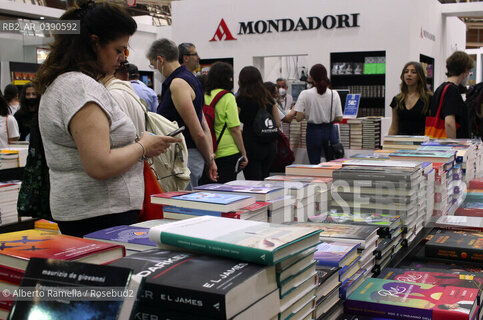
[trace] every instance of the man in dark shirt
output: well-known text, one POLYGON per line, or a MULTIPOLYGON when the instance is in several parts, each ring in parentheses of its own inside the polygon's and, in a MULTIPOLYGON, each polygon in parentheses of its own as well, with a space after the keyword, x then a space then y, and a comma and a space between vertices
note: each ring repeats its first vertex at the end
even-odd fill
POLYGON ((439 105, 442 99, 440 118, 445 120, 445 129, 447 138, 470 138, 469 126, 468 111, 459 91, 458 87, 461 85, 466 86, 470 71, 474 65, 474 61, 464 52, 460 51, 456 51, 446 60, 447 76, 447 80, 436 89, 432 102, 431 107, 432 116, 436 116, 439 105))

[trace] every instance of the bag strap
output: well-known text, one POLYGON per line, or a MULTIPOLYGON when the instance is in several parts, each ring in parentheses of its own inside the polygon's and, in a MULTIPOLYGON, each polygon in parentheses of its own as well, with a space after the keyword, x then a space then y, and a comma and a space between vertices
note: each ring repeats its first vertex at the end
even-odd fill
POLYGON ((331 91, 331 103, 330 112, 330 116, 329 123, 333 124, 332 117, 333 101, 333 93, 332 89, 330 89, 331 91))
POLYGON ((9 138, 8 122, 8 113, 5 119, 6 128, 7 136, 7 144, 10 144, 9 141, 10 136, 9 138))
MULTIPOLYGON (((214 109, 219 100, 226 94, 229 92, 226 90, 221 90, 221 91, 217 93, 210 104, 210 108, 211 107, 214 109)), ((217 145, 218 145, 227 127, 227 124, 226 121, 219 136, 216 141, 217 145)))
POLYGON ((441 96, 439 104, 436 115, 436 119, 439 119, 440 114, 442 106, 444 96, 447 90, 450 85, 449 82, 444 88, 442 93, 441 96))

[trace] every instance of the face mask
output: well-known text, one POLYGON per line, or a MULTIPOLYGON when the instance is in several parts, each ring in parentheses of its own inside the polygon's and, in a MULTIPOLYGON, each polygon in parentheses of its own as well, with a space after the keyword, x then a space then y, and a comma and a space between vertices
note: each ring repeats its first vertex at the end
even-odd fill
POLYGON ((33 98, 26 98, 25 100, 25 104, 30 107, 31 107, 35 106, 37 99, 33 98))
POLYGON ((164 82, 166 78, 163 73, 164 71, 164 64, 162 65, 161 70, 160 72, 158 68, 159 62, 158 60, 156 66, 156 67, 154 71, 154 72, 160 76, 160 80, 162 84, 164 82))
POLYGON ((281 96, 285 96, 286 94, 286 89, 282 88, 279 88, 279 95, 281 96))

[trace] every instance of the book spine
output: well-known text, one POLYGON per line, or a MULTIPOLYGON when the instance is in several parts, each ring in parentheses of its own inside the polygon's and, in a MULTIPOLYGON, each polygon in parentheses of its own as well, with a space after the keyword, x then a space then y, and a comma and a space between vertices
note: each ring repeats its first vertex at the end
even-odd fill
POLYGON ((380 318, 401 319, 412 319, 429 320, 433 319, 432 310, 421 309, 403 306, 391 305, 380 303, 364 301, 355 300, 351 300, 349 295, 349 299, 345 301, 345 312, 353 314, 362 315, 372 316, 380 318))
POLYGON ((439 245, 435 246, 427 243, 425 246, 425 256, 432 257, 448 259, 454 259, 467 261, 482 262, 483 260, 483 250, 474 248, 463 248, 443 246, 439 245))
POLYGON ((164 206, 162 211, 166 211, 168 212, 184 214, 201 216, 204 215, 216 216, 218 217, 222 216, 222 213, 217 211, 201 210, 186 208, 174 206, 164 206))
POLYGON ((156 284, 146 282, 144 286, 143 291, 139 304, 141 306, 145 306, 150 309, 155 308, 158 310, 166 310, 166 309, 178 311, 185 313, 199 314, 203 316, 208 316, 212 319, 227 319, 226 310, 226 306, 225 295, 210 293, 203 291, 191 290, 156 284))
POLYGON ((275 263, 274 259, 273 252, 268 251, 251 247, 239 246, 235 244, 221 242, 190 237, 171 233, 165 231, 160 233, 160 238, 159 243, 164 244, 171 245, 191 250, 201 251, 207 253, 250 262, 267 265, 272 265, 275 263))

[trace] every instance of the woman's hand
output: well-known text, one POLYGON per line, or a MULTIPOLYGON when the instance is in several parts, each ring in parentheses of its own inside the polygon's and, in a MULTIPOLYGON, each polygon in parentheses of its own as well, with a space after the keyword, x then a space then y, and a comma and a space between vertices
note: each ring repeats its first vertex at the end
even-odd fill
POLYGON ((240 168, 244 169, 247 165, 248 163, 248 159, 246 155, 244 155, 244 159, 240 164, 240 168))
POLYGON ((180 138, 178 138, 167 136, 154 135, 148 132, 144 132, 139 140, 140 143, 144 146, 145 156, 149 158, 150 157, 158 156, 162 153, 166 152, 170 145, 173 143, 183 142, 180 138))

